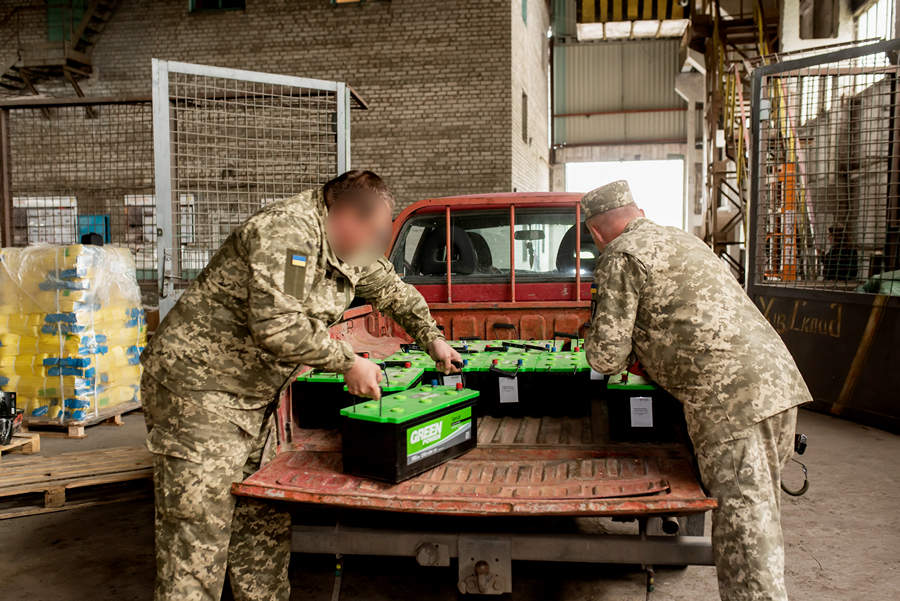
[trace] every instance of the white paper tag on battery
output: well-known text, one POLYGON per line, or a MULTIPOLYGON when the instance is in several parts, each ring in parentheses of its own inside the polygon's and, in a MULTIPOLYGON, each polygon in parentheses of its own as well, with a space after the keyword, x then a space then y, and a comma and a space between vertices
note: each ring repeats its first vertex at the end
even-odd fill
POLYGON ((631 417, 631 427, 653 427, 652 400, 650 397, 631 397, 630 401, 631 417))
POLYGON ((462 383, 462 376, 458 374, 453 375, 443 375, 443 384, 447 386, 456 386, 457 383, 462 383))
POLYGON ((598 372, 592 369, 591 368, 590 375, 590 380, 601 380, 601 381, 605 379, 605 375, 598 372))
POLYGON ((519 403, 518 390, 518 382, 517 378, 499 377, 499 391, 500 403, 519 403))

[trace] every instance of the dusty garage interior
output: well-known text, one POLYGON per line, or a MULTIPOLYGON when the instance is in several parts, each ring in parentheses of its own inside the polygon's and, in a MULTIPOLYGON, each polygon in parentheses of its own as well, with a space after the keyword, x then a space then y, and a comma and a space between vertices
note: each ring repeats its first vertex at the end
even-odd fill
MULTIPOLYGON (((233 481, 233 495, 292 513, 291 599, 454 598, 464 593, 523 599, 719 599, 710 520, 718 504, 704 483, 681 405, 642 369, 600 373, 591 364, 591 320, 601 291, 591 287, 602 258, 581 195, 623 178, 648 218, 701 239, 789 351, 811 395, 796 421, 809 449, 785 464, 781 509, 787 594, 797 599, 887 598, 898 584, 898 479, 892 466, 900 450, 896 359, 900 286, 900 42, 894 0, 684 0, 662 3, 633 0, 301 0, 0 0, 0 231, 4 256, 0 295, 0 392, 17 394, 18 413, 0 407, 0 435, 7 423, 19 429, 0 450, 0 557, 9 569, 3 599, 151 599, 157 572, 154 547, 153 448, 148 451, 140 356, 177 302, 248 220, 302 194, 311 195, 352 168, 371 170, 390 186, 393 225, 385 263, 422 296, 436 327, 459 355, 460 376, 445 375, 396 315, 336 286, 341 318, 319 322, 324 335, 379 366, 388 412, 400 409, 386 395, 476 390, 471 414, 445 422, 476 431, 467 452, 409 467, 434 453, 408 443, 409 471, 389 478, 350 468, 348 424, 397 424, 327 369, 298 367, 271 398, 262 465, 233 481)), ((308 265, 302 239, 288 249, 288 270, 308 265)), ((377 463, 394 443, 358 453, 377 463)))

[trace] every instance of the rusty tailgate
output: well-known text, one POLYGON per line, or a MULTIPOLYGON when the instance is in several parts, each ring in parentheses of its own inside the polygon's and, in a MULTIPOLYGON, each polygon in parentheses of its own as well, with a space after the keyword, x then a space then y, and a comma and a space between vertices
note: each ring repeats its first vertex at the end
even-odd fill
POLYGON ((590 418, 482 418, 478 422, 478 449, 400 484, 388 484, 342 473, 339 431, 294 430, 295 437, 290 449, 243 482, 235 484, 232 491, 237 495, 346 507, 447 515, 570 515, 615 516, 649 514, 687 515, 716 509, 716 502, 705 495, 697 480, 688 451, 680 445, 612 445, 593 438, 590 418))

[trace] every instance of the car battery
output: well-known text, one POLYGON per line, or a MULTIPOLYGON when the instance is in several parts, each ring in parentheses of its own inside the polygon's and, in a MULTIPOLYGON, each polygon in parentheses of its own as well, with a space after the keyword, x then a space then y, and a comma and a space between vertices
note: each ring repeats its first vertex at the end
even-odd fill
POLYGON ((506 352, 488 353, 487 369, 479 379, 481 397, 477 408, 479 415, 489 415, 494 417, 536 415, 538 401, 533 389, 533 373, 541 354, 511 348, 506 352))
MULTIPOLYGON (((388 395, 404 391, 420 384, 424 373, 424 369, 411 367, 409 361, 402 367, 386 367, 383 371, 383 378, 379 385, 382 391, 382 395, 388 395)), ((352 404, 364 402, 369 399, 353 395, 352 398, 352 404)), ((342 391, 349 394, 346 384, 342 391)), ((336 411, 335 416, 340 415, 336 411)))
POLYGON ((508 349, 515 352, 523 352, 540 353, 549 352, 553 345, 548 341, 537 341, 509 340, 507 341, 502 341, 504 346, 508 349))
POLYGON ((439 377, 434 360, 430 356, 425 353, 414 351, 402 351, 392 354, 384 360, 385 364, 390 367, 401 367, 409 362, 410 367, 424 370, 423 380, 430 383, 430 380, 439 377))
POLYGON ((476 352, 462 355, 462 364, 457 366, 460 370, 460 373, 454 373, 447 375, 440 374, 439 379, 442 385, 454 385, 458 383, 462 384, 464 388, 478 390, 482 390, 482 383, 484 375, 489 369, 491 362, 489 353, 479 353, 476 352))
POLYGON ((539 355, 533 375, 533 385, 536 397, 553 401, 543 403, 542 414, 554 417, 580 417, 590 415, 592 397, 601 395, 604 382, 599 380, 591 380, 591 370, 583 352, 552 352, 539 355), (561 396, 560 391, 566 391, 561 396))
POLYGON ((462 354, 478 352, 484 352, 485 347, 491 345, 494 341, 470 340, 464 340, 460 341, 449 341, 450 346, 462 354))
POLYGON ((381 401, 370 401, 341 409, 343 447, 343 469, 345 473, 396 483, 408 479, 467 452, 477 445, 477 421, 473 413, 479 392, 461 387, 421 385, 404 392, 383 397, 381 401))
POLYGON ((299 375, 291 385, 292 405, 292 412, 298 427, 303 428, 318 428, 335 429, 340 427, 339 410, 354 403, 354 399, 345 389, 344 375, 317 370, 310 370, 299 375))
POLYGON ((608 378, 605 396, 607 404, 609 420, 609 431, 611 440, 621 442, 668 442, 676 439, 677 435, 675 424, 683 420, 681 404, 673 396, 647 377, 637 376, 626 371, 608 378))

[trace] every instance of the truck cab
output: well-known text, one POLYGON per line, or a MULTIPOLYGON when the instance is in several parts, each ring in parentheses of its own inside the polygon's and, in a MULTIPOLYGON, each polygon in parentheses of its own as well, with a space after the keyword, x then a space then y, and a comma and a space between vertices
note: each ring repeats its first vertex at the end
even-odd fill
MULTIPOLYGON (((524 416, 484 415, 477 422, 477 449, 397 485, 342 473, 340 430, 301 429, 294 418, 294 404, 328 402, 305 394, 300 386, 286 389, 280 404, 278 454, 274 460, 233 489, 236 494, 298 504, 294 526, 295 552, 412 556, 423 566, 449 565, 451 558, 458 558, 460 592, 495 595, 512 590, 511 560, 575 561, 653 565, 713 565, 710 541, 704 534, 704 514, 717 506, 701 487, 682 413, 666 418, 664 437, 638 440, 620 436, 599 373, 594 390, 590 391, 590 414, 560 415, 553 411, 556 397, 524 416), (618 526, 589 530, 575 518, 611 518, 618 526)), ((401 277, 421 292, 448 340, 560 340, 560 345, 582 338, 589 325, 592 273, 599 254, 584 225, 578 195, 569 193, 518 193, 475 195, 423 200, 408 207, 396 218, 388 257, 401 277)), ((397 323, 367 304, 349 309, 330 334, 377 358, 387 357, 412 340, 397 323)))

